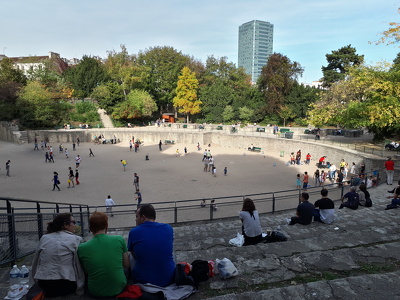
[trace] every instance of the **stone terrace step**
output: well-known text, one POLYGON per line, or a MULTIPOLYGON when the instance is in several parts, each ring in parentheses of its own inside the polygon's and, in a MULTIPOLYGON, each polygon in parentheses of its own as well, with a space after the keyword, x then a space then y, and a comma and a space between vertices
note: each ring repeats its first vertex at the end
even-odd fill
MULTIPOLYGON (((398 290, 393 283, 398 281, 400 274, 400 248, 399 209, 384 211, 385 206, 391 201, 387 199, 386 184, 370 190, 373 206, 372 208, 361 207, 355 211, 347 209, 336 210, 337 219, 331 226, 315 222, 306 226, 300 225, 288 226, 284 219, 293 215, 295 211, 260 215, 263 230, 279 228, 288 237, 288 241, 280 243, 262 244, 244 247, 229 246, 228 241, 241 231, 241 223, 238 218, 195 223, 175 226, 175 249, 177 262, 191 262, 197 259, 207 260, 228 257, 239 270, 239 276, 226 280, 215 278, 201 284, 198 292, 189 299, 347 299, 351 298, 358 299, 400 299, 398 290)), ((87 296, 69 296, 61 299, 87 299, 87 296)), ((120 234, 127 238, 128 232, 115 232, 110 234, 120 234)), ((318 199, 311 199, 312 203, 318 199)))

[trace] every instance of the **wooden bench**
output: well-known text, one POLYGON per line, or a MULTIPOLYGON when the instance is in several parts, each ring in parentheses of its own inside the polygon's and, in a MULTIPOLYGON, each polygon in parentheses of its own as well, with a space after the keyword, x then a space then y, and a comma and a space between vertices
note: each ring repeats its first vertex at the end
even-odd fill
POLYGON ((261 147, 248 147, 248 150, 254 152, 261 152, 261 147))
POLYGON ((164 143, 165 145, 170 144, 175 144, 175 141, 173 140, 165 140, 164 143))

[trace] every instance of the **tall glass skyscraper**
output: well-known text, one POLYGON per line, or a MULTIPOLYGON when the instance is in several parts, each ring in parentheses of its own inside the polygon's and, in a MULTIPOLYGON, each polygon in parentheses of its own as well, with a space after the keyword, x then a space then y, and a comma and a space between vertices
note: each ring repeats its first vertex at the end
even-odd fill
POLYGON ((266 64, 268 59, 273 54, 273 24, 264 21, 254 20, 245 23, 239 26, 238 58, 238 66, 244 68, 247 74, 251 75, 252 82, 256 83, 259 76, 260 76, 262 68, 266 64))

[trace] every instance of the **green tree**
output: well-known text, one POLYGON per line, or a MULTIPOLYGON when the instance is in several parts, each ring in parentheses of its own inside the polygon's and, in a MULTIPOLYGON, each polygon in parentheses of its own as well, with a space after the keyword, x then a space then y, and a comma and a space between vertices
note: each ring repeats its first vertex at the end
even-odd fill
POLYGON ((7 57, 4 57, 0 62, 0 82, 13 82, 25 85, 27 81, 26 77, 22 71, 16 68, 14 68, 13 60, 7 57))
POLYGON ((163 47, 158 47, 150 48, 145 51, 138 54, 137 62, 146 68, 148 75, 144 80, 145 86, 145 90, 149 92, 159 107, 161 111, 167 111, 171 110, 173 106, 172 104, 176 90, 178 77, 183 67, 189 63, 190 59, 189 57, 184 55, 179 51, 176 50, 172 47, 165 46, 163 47))
POLYGON ((308 86, 295 82, 289 94, 285 98, 284 104, 293 112, 293 116, 289 117, 289 119, 295 118, 299 119, 303 119, 307 117, 307 113, 309 109, 310 104, 317 102, 320 98, 319 93, 323 92, 316 88, 308 86))
POLYGON ((277 114, 285 101, 285 97, 289 94, 298 76, 302 74, 303 69, 299 63, 291 61, 288 57, 278 53, 273 53, 270 57, 267 63, 263 68, 257 83, 260 90, 263 94, 265 99, 264 110, 267 114, 277 114))
POLYGON ((178 112, 186 114, 187 119, 187 123, 189 123, 189 115, 198 114, 201 110, 200 106, 202 102, 197 98, 198 81, 194 72, 192 72, 188 67, 184 67, 178 81, 176 91, 176 95, 173 100, 174 107, 178 108, 178 112))
POLYGON ((375 139, 379 139, 388 134, 400 132, 399 120, 400 116, 400 71, 388 70, 387 66, 358 66, 350 69, 348 78, 334 84, 328 92, 322 96, 322 100, 314 104, 313 108, 310 112, 310 120, 314 125, 335 124, 340 124, 349 128, 366 127, 375 134, 375 139))
POLYGON ((127 120, 140 118, 147 117, 151 116, 153 112, 157 111, 157 106, 151 95, 147 92, 142 90, 132 90, 127 96, 127 100, 121 102, 117 104, 114 108, 112 115, 113 118, 127 120))
POLYGON ((332 52, 331 54, 326 54, 328 65, 322 67, 323 77, 323 87, 330 87, 333 83, 344 79, 349 70, 350 67, 360 65, 364 62, 364 55, 360 55, 356 54, 356 49, 350 45, 348 45, 332 52))
POLYGON ((254 118, 254 110, 245 106, 244 107, 240 107, 238 111, 239 113, 239 117, 242 122, 247 123, 251 122, 254 118))
POLYGON ((14 82, 0 82, 0 120, 10 121, 18 116, 18 110, 16 110, 16 102, 18 97, 18 93, 22 87, 22 85, 18 83, 14 82))
POLYGON ((87 56, 83 56, 82 60, 81 60, 77 66, 68 69, 62 74, 68 83, 72 86, 74 90, 75 96, 80 97, 88 97, 92 93, 93 89, 102 83, 108 81, 108 77, 106 73, 105 69, 100 59, 93 57, 87 56))
POLYGON ((204 86, 199 89, 199 97, 202 102, 202 114, 205 122, 220 123, 224 121, 222 115, 226 106, 234 103, 237 96, 234 90, 230 86, 225 85, 221 82, 217 82, 216 84, 208 86, 204 86))
POLYGON ((400 52, 399 52, 396 57, 393 61, 393 64, 391 68, 391 71, 399 71, 400 69, 400 52))
POLYGON ((125 99, 121 90, 121 86, 115 81, 109 81, 109 82, 98 85, 100 86, 95 87, 91 95, 92 98, 96 99, 100 108, 105 109, 108 114, 112 113, 114 105, 121 102, 125 99))
POLYGON ((41 128, 54 126, 64 122, 68 117, 68 113, 71 107, 66 103, 58 101, 53 93, 43 85, 36 81, 31 81, 22 89, 16 104, 19 111, 22 124, 30 128, 41 128))
POLYGON ((225 122, 229 122, 233 120, 235 116, 235 113, 233 107, 231 105, 227 105, 224 109, 222 115, 223 121, 225 122))
POLYGON ((144 80, 147 75, 147 68, 138 64, 137 59, 135 55, 130 55, 124 45, 121 45, 121 51, 117 52, 114 50, 108 52, 108 57, 105 63, 105 68, 108 74, 112 80, 120 85, 125 101, 127 98, 127 94, 133 89, 142 89, 144 86, 144 80))
POLYGON ((283 120, 283 126, 286 126, 286 121, 295 117, 296 115, 295 113, 289 106, 285 105, 283 106, 281 106, 281 107, 278 114, 283 120))
POLYGON ((13 62, 10 58, 6 57, 0 60, 0 120, 5 120, 9 121, 13 119, 18 116, 18 111, 16 108, 16 103, 20 89, 25 85, 27 81, 26 77, 21 70, 14 68, 13 62))

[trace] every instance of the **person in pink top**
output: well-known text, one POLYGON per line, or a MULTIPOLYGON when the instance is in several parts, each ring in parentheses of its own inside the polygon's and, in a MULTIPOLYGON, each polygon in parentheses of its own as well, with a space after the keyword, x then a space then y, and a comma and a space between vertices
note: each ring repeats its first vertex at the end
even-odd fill
POLYGON ((394 166, 394 161, 391 160, 391 157, 388 157, 387 161, 385 162, 385 166, 387 177, 387 183, 388 185, 392 185, 393 184, 394 166))

